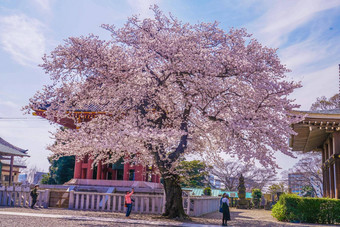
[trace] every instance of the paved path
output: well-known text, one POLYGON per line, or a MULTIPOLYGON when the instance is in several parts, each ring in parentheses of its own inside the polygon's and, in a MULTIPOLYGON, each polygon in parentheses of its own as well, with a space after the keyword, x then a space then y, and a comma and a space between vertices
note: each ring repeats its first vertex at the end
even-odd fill
POLYGON ((183 223, 172 223, 159 221, 139 220, 132 219, 126 218, 125 219, 119 218, 113 218, 95 217, 83 216, 63 215, 57 214, 35 213, 31 213, 4 211, 0 211, 0 222, 1 226, 19 226, 21 225, 26 227, 29 226, 55 226, 63 224, 49 219, 60 219, 64 221, 68 220, 72 222, 66 222, 67 226, 105 226, 169 226, 198 227, 214 227, 219 225, 183 223), (25 219, 21 220, 22 217, 26 217, 26 222, 25 219), (13 218, 14 215, 17 218, 13 218), (19 223, 16 222, 19 221, 19 223))
MULTIPOLYGON (((201 217, 191 217, 192 221, 183 222, 161 218, 159 215, 143 214, 134 213, 128 218, 122 213, 86 211, 62 209, 56 209, 52 208, 48 209, 34 209, 11 207, 0 207, 0 227, 5 226, 12 227, 47 227, 51 226, 64 227, 74 226, 79 227, 88 227, 92 226, 99 227, 105 226, 126 227, 166 226, 208 227, 212 226, 216 227, 221 225, 221 213, 217 212, 208 214, 201 217)), ((331 226, 329 225, 303 224, 279 222, 272 217, 270 211, 260 210, 245 210, 231 209, 231 220, 227 224, 234 227, 239 226, 273 227, 289 227, 296 226, 300 227, 317 226, 331 226)))

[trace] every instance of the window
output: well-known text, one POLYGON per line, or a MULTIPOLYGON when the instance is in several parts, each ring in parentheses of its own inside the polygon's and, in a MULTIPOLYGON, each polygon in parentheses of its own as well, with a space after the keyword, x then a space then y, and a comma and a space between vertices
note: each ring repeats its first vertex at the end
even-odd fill
POLYGON ((135 170, 130 170, 129 173, 129 181, 134 181, 135 177, 135 170))

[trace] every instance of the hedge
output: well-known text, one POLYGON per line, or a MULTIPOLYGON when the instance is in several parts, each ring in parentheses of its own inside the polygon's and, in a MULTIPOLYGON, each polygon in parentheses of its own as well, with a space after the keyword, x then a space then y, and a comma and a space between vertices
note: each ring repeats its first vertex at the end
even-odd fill
POLYGON ((324 198, 320 198, 300 197, 294 194, 285 194, 281 195, 279 201, 273 207, 272 212, 272 216, 276 218, 280 221, 298 222, 309 223, 331 224, 340 223, 340 200, 334 199, 324 198))

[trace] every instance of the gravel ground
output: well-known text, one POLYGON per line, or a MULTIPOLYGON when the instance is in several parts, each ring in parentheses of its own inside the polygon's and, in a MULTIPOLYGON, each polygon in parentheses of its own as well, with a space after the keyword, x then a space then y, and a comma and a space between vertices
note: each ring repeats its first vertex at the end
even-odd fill
MULTIPOLYGON (((36 227, 57 226, 65 227, 72 226, 130 226, 136 226, 140 227, 149 226, 163 226, 158 223, 164 223, 168 226, 178 226, 182 224, 186 225, 187 224, 193 226, 201 224, 212 225, 221 225, 221 213, 216 212, 199 217, 192 217, 191 221, 181 222, 173 220, 163 219, 158 215, 136 214, 132 213, 130 217, 126 222, 132 221, 139 224, 123 223, 126 219, 123 213, 102 212, 86 211, 79 211, 63 209, 56 209, 52 208, 48 209, 33 209, 24 208, 2 207, 0 205, 0 212, 34 213, 37 214, 65 215, 79 217, 88 217, 103 218, 103 220, 79 220, 44 217, 23 216, 15 215, 8 215, 0 214, 0 226, 17 227, 28 227, 32 226, 36 227), (147 221, 150 224, 142 224, 140 223, 147 221), (109 219, 116 219, 116 221, 106 221, 109 219)), ((262 227, 281 226, 299 226, 303 227, 312 226, 331 226, 329 225, 321 225, 305 224, 287 223, 279 222, 271 216, 271 212, 263 210, 243 210, 231 209, 231 219, 228 223, 229 226, 258 226, 262 227)))

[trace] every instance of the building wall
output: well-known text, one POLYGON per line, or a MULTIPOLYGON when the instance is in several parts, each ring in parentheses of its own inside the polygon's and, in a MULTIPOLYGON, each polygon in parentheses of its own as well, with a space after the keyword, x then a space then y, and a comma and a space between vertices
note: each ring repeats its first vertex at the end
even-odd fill
POLYGON ((113 164, 102 164, 100 161, 96 167, 92 168, 93 160, 89 159, 86 157, 81 161, 76 161, 74 171, 74 179, 86 179, 109 180, 144 181, 160 183, 160 176, 155 173, 155 166, 131 165, 127 163, 121 165, 117 165, 117 163, 113 164))
MULTIPOLYGON (((8 184, 9 179, 10 167, 5 165, 2 165, 1 179, 1 183, 5 183, 6 181, 8 184)), ((12 179, 13 177, 13 182, 18 182, 18 178, 20 171, 21 170, 17 167, 13 167, 13 174, 12 179)))
POLYGON ((329 137, 325 142, 323 146, 322 153, 322 160, 323 180, 323 197, 335 198, 340 199, 340 132, 336 132, 332 133, 329 137))
POLYGON ((301 174, 295 173, 290 173, 292 174, 288 174, 288 186, 289 190, 291 193, 295 193, 300 194, 303 186, 304 181, 303 180, 303 176, 301 174))

